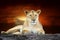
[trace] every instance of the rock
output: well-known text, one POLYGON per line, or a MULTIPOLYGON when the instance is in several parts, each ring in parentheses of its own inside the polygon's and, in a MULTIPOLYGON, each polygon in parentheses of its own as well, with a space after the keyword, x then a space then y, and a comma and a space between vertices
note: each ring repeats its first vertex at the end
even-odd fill
POLYGON ((0 40, 60 40, 60 34, 51 34, 39 35, 32 34, 28 35, 19 35, 7 34, 0 34, 0 40))

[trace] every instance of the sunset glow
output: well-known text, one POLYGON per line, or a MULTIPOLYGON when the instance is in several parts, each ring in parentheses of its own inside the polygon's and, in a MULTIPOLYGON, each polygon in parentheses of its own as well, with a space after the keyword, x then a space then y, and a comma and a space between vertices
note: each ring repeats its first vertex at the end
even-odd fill
POLYGON ((26 17, 17 17, 17 19, 24 21, 26 20, 26 17))

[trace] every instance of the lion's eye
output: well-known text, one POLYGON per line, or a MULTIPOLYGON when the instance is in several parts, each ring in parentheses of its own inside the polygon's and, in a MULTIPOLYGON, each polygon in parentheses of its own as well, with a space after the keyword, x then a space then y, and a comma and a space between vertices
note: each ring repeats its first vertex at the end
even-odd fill
POLYGON ((36 14, 35 16, 37 16, 36 14))
POLYGON ((30 16, 31 16, 31 15, 30 14, 30 16))

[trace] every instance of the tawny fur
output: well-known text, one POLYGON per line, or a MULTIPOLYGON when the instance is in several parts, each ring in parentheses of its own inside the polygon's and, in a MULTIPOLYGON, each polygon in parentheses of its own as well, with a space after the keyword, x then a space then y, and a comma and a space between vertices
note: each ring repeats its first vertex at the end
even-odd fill
POLYGON ((6 33, 19 34, 21 34, 25 33, 23 34, 32 33, 30 32, 41 34, 45 34, 45 30, 44 32, 43 27, 42 25, 39 21, 38 19, 39 15, 41 12, 41 10, 37 10, 37 11, 32 10, 30 11, 25 11, 26 17, 26 19, 23 25, 19 25, 12 28, 5 32, 6 33), (18 30, 19 30, 19 31, 18 32, 18 30))

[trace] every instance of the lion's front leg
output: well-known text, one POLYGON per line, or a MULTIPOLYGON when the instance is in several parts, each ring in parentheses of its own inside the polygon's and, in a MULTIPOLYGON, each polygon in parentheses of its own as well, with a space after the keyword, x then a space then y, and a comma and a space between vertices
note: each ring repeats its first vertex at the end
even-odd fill
POLYGON ((23 29, 22 34, 26 34, 24 35, 29 34, 29 30, 24 30, 23 29))
POLYGON ((45 32, 42 28, 41 30, 38 30, 38 34, 45 34, 45 32))

